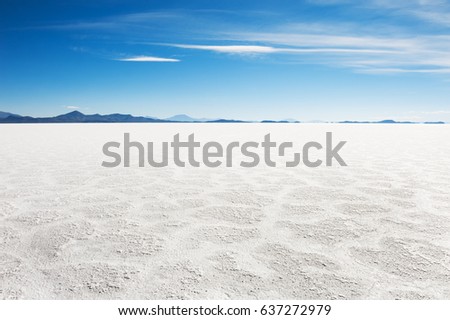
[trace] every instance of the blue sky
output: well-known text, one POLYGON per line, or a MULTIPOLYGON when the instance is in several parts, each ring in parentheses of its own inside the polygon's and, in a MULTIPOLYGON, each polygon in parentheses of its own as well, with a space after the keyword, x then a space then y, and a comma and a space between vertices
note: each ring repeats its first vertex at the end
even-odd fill
POLYGON ((294 118, 300 120, 374 120, 387 119, 429 121, 450 121, 450 0, 364 0, 283 0, 235 1, 195 0, 187 1, 83 0, 37 1, 1 0, 0 5, 0 110, 35 116, 54 115, 76 110, 86 113, 111 113, 115 112, 162 117, 183 113, 198 117, 217 117, 253 120, 294 118))

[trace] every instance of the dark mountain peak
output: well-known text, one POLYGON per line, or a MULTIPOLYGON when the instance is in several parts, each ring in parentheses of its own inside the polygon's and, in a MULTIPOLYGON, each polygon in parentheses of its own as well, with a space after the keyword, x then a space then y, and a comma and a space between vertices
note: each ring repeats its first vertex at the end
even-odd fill
POLYGON ((73 111, 63 115, 61 116, 84 116, 84 114, 79 111, 75 110, 76 111, 73 111))
POLYGON ((0 119, 4 119, 10 117, 10 116, 17 117, 22 117, 19 115, 7 112, 0 111, 0 119))
POLYGON ((78 111, 75 110, 66 114, 59 115, 53 118, 55 120, 61 120, 65 122, 70 122, 81 121, 85 120, 86 116, 82 113, 78 111))

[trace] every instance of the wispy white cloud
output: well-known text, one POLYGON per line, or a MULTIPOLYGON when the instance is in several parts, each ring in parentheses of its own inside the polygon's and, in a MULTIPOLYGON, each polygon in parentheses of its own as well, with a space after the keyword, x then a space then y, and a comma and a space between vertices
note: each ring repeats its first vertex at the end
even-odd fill
POLYGON ((277 52, 277 49, 268 46, 248 45, 199 45, 177 44, 169 45, 174 47, 188 49, 194 49, 210 51, 218 52, 223 53, 246 54, 271 53, 277 52))
MULTIPOLYGON (((310 54, 307 58, 312 63, 318 63, 338 67, 343 67, 355 69, 359 72, 376 73, 413 73, 446 74, 450 73, 450 35, 404 35, 400 36, 378 35, 376 31, 366 32, 361 36, 351 31, 323 24, 320 28, 315 24, 310 28, 316 33, 309 33, 308 25, 303 24, 301 28, 304 32, 299 32, 298 27, 291 24, 280 28, 279 32, 236 32, 227 34, 224 38, 228 41, 251 43, 265 43, 270 50, 266 49, 267 53, 275 53, 310 54), (319 28, 320 32, 315 32, 319 28)), ((302 64, 306 57, 302 57, 302 64)))
POLYGON ((44 29, 67 30, 95 30, 100 31, 111 30, 117 30, 128 29, 134 26, 138 26, 142 28, 146 26, 150 26, 158 24, 162 22, 183 18, 184 15, 180 12, 172 11, 154 11, 150 12, 144 12, 111 16, 96 20, 88 21, 87 20, 81 21, 71 21, 60 24, 56 23, 43 26, 39 26, 29 27, 32 29, 44 29))
POLYGON ((450 27, 450 4, 448 0, 367 0, 308 0, 308 2, 318 5, 333 5, 340 4, 356 6, 360 8, 365 8, 369 10, 379 9, 380 10, 386 10, 386 14, 390 14, 407 16, 421 20, 430 23, 446 27, 450 27))
POLYGON ((133 57, 125 58, 115 59, 119 61, 136 62, 180 62, 180 60, 178 59, 169 58, 165 58, 150 56, 137 56, 133 57))
MULTIPOLYGON (((272 55, 281 61, 317 64, 346 68, 359 72, 372 73, 391 73, 450 74, 450 30, 446 33, 445 28, 450 26, 450 1, 443 0, 308 0, 309 5, 327 6, 341 5, 341 10, 353 14, 376 12, 381 18, 365 23, 357 19, 318 19, 311 21, 300 16, 289 19, 289 23, 284 23, 279 19, 266 19, 267 23, 258 26, 235 19, 224 19, 237 12, 217 10, 173 10, 135 13, 103 18, 96 21, 77 21, 62 25, 55 25, 48 28, 82 30, 83 32, 91 30, 97 37, 101 34, 131 44, 155 44, 163 42, 171 42, 170 46, 181 49, 201 50, 218 53, 248 56, 272 55), (407 16, 409 23, 403 24, 396 23, 398 16, 407 16), (425 27, 412 26, 410 19, 419 19, 425 27), (437 28, 439 32, 430 31, 426 28, 437 28)), ((179 59, 146 56, 120 58, 115 60, 134 62, 179 62, 179 59)), ((267 13, 247 12, 254 18, 266 17, 267 13)))
POLYGON ((417 17, 427 21, 435 24, 439 24, 445 26, 450 27, 450 12, 429 11, 414 10, 412 13, 417 17))
POLYGON ((402 14, 406 16, 410 16, 429 23, 446 27, 450 27, 450 6, 448 1, 444 0, 413 0, 403 1, 405 0, 398 1, 376 0, 372 0, 373 5, 383 8, 392 9, 398 14, 402 14))
POLYGON ((312 53, 364 53, 395 53, 395 51, 369 49, 349 48, 281 48, 268 46, 250 45, 199 45, 178 44, 170 46, 187 49, 193 49, 210 51, 222 53, 239 54, 259 54, 282 53, 296 53, 300 54, 303 53, 307 54, 312 53))
POLYGON ((71 110, 77 110, 81 108, 77 106, 76 106, 67 106, 64 108, 71 110))
POLYGON ((396 50, 414 48, 416 44, 415 38, 387 37, 382 37, 368 34, 368 32, 364 35, 354 35, 351 30, 343 29, 335 33, 336 26, 331 24, 323 24, 320 32, 310 32, 310 29, 314 30, 318 28, 316 23, 310 28, 310 25, 303 24, 300 31, 296 25, 288 24, 290 25, 278 27, 282 30, 278 32, 237 32, 229 33, 226 37, 232 40, 262 42, 286 46, 309 47, 320 47, 324 48, 329 47, 377 49, 392 49, 396 50))

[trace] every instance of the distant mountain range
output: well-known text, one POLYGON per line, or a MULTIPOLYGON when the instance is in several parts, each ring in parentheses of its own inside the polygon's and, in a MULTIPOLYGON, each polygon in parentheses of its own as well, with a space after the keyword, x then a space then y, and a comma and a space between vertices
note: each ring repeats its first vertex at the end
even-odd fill
POLYGON ((404 121, 386 120, 383 120, 379 121, 342 121, 337 123, 352 124, 444 124, 446 123, 441 121, 433 122, 418 122, 404 121))
POLYGON ((5 123, 104 123, 127 122, 165 122, 161 120, 143 117, 137 117, 127 114, 121 114, 99 115, 101 114, 86 115, 78 111, 74 111, 69 113, 53 117, 38 117, 36 118, 28 116, 12 115, 5 117, 0 119, 0 122, 5 123))
POLYGON ((135 116, 128 114, 119 114, 99 115, 101 114, 86 115, 78 111, 73 111, 69 113, 52 117, 38 117, 22 116, 5 112, 0 112, 0 123, 164 123, 183 122, 187 123, 194 122, 245 122, 239 120, 217 119, 195 119, 185 115, 179 115, 166 119, 153 118, 151 117, 135 116))
MULTIPOLYGON (((102 115, 98 114, 86 115, 78 111, 73 111, 69 113, 60 115, 53 117, 37 117, 23 116, 7 112, 0 112, 0 123, 247 123, 251 122, 270 123, 301 123, 294 119, 289 119, 278 121, 273 120, 253 121, 248 121, 229 119, 219 119, 193 118, 184 114, 176 115, 170 118, 162 119, 151 117, 135 116, 128 114, 116 114, 102 115)), ((377 124, 406 124, 421 123, 419 122, 410 122, 406 121, 402 122, 398 122, 393 120, 372 121, 342 121, 336 123, 351 124, 366 124, 370 123, 377 124)), ((425 124, 443 124, 446 122, 442 122, 421 122, 425 124)))
MULTIPOLYGON (((135 116, 128 114, 119 114, 99 115, 101 114, 86 115, 78 111, 71 111, 73 112, 53 117, 37 117, 23 116, 6 112, 0 112, 0 123, 242 123, 251 122, 253 121, 248 121, 229 119, 219 119, 197 118, 193 118, 184 114, 176 115, 170 118, 162 119, 151 117, 135 116)), ((278 121, 270 121, 274 123, 278 121)))

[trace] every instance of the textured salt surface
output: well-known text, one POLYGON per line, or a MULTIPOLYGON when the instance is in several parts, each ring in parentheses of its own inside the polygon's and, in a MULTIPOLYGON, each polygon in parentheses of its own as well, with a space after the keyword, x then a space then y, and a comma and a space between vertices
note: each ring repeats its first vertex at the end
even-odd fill
POLYGON ((354 299, 450 299, 450 139, 450 126, 397 125, 211 124, 84 124, 80 125, 1 125, 0 133, 0 297, 6 299, 321 299, 333 298, 354 299), (199 141, 217 140, 222 142, 260 140, 269 132, 276 141, 306 142, 312 140, 323 141, 326 131, 332 131, 336 139, 349 141, 342 154, 349 167, 315 168, 200 168, 102 168, 102 144, 112 140, 120 141, 124 132, 130 132, 133 139, 143 142, 169 140, 178 132, 183 138, 194 131, 199 141))

